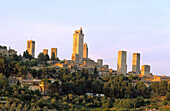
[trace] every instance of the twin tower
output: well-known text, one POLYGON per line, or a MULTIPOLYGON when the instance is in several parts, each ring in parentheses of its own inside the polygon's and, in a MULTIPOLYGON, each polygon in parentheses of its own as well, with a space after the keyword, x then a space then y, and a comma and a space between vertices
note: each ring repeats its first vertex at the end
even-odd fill
MULTIPOLYGON (((127 52, 125 51, 118 51, 118 55, 117 68, 117 73, 120 74, 126 75, 127 73, 127 63, 126 65, 127 52)), ((132 73, 136 74, 140 74, 140 53, 133 53, 132 69, 132 73)))
MULTIPOLYGON (((136 74, 139 75, 137 74, 145 75, 149 75, 147 76, 151 75, 150 70, 150 66, 148 65, 142 65, 141 67, 141 71, 140 68, 140 53, 133 53, 132 68, 132 72, 129 72, 129 74, 136 74)), ((118 55, 117 68, 117 74, 119 75, 121 74, 126 75, 127 73, 127 63, 126 65, 127 52, 125 51, 118 51, 118 55)))
POLYGON ((76 30, 74 34, 73 35, 73 49, 72 56, 72 60, 78 62, 80 64, 84 63, 83 62, 83 59, 87 59, 88 57, 88 47, 86 43, 84 43, 84 35, 81 27, 80 30, 76 30))

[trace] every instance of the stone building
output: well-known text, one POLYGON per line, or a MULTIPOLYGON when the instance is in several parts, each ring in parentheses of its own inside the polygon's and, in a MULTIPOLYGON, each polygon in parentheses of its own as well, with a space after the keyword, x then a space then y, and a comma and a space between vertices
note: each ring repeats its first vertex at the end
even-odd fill
POLYGON ((83 62, 83 66, 84 65, 90 68, 95 68, 93 67, 97 66, 97 63, 93 60, 89 58, 87 60, 86 58, 83 62))
POLYGON ((147 76, 151 75, 150 70, 150 66, 148 65, 144 65, 142 66, 141 67, 141 75, 147 75, 147 76))
POLYGON ((86 59, 88 58, 88 47, 86 43, 84 43, 83 48, 83 58, 86 59))
POLYGON ((103 66, 103 59, 97 59, 98 66, 101 67, 103 66))
POLYGON ((73 49, 72 56, 72 60, 78 62, 80 64, 84 63, 83 62, 83 50, 84 36, 82 29, 81 27, 80 30, 76 30, 74 34, 73 35, 73 49))
POLYGON ((127 52, 125 51, 118 51, 118 55, 117 68, 117 74, 120 75, 121 74, 126 75, 127 73, 127 66, 126 62, 127 52))
POLYGON ((17 50, 16 52, 13 48, 12 50, 9 46, 9 51, 6 46, 0 46, 0 54, 2 54, 2 56, 9 56, 15 54, 17 54, 17 50))
POLYGON ((8 54, 9 56, 15 54, 17 54, 17 50, 16 52, 13 48, 12 50, 9 46, 8 54))
POLYGON ((32 57, 35 57, 35 41, 31 40, 28 40, 27 43, 27 50, 32 57))
POLYGON ((48 49, 43 49, 43 54, 46 55, 48 54, 48 49))
POLYGON ((109 65, 103 65, 103 68, 108 69, 109 69, 109 65))
POLYGON ((57 57, 57 48, 51 48, 51 59, 52 57, 53 52, 55 55, 55 60, 57 57))
POLYGON ((133 53, 133 57, 132 66, 132 72, 136 74, 140 74, 140 53, 133 53))

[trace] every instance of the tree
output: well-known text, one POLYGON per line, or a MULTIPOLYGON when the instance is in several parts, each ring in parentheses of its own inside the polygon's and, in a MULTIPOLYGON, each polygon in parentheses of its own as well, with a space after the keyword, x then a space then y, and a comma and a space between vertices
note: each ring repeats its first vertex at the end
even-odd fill
POLYGON ((60 86, 59 81, 55 81, 55 82, 50 84, 49 89, 51 93, 51 94, 58 93, 58 92, 60 88, 60 86))
POLYGON ((44 62, 45 62, 45 57, 43 53, 39 53, 38 58, 41 64, 44 62))
POLYGON ((151 84, 151 89, 155 92, 153 93, 159 94, 159 82, 155 82, 151 84))
POLYGON ((3 57, 1 54, 0 57, 0 73, 4 73, 2 74, 4 75, 8 78, 10 74, 10 66, 9 61, 5 58, 7 57, 3 57))
POLYGON ((20 68, 19 66, 18 72, 19 70, 19 75, 21 75, 26 76, 27 72, 28 72, 26 67, 25 66, 21 66, 20 68))
POLYGON ((45 65, 46 63, 49 59, 49 55, 47 53, 44 58, 45 62, 45 65))
POLYGON ((136 89, 139 96, 143 96, 143 97, 147 96, 147 88, 143 81, 139 81, 141 82, 137 82, 136 89))
POLYGON ((92 84, 93 93, 101 93, 102 89, 101 91, 101 88, 102 87, 99 81, 93 81, 92 84))
POLYGON ((166 95, 166 100, 169 101, 170 101, 170 93, 169 91, 166 95))
POLYGON ((168 84, 166 81, 162 81, 159 83, 159 87, 160 93, 162 96, 165 96, 167 92, 167 88, 168 84))
POLYGON ((128 98, 129 98, 133 96, 133 87, 131 83, 128 83, 128 87, 127 85, 125 93, 128 98))
POLYGON ((6 87, 8 84, 8 78, 7 80, 6 76, 4 76, 1 72, 0 75, 0 89, 3 88, 4 85, 6 87))
POLYGON ((46 89, 48 88, 48 84, 52 82, 46 78, 45 78, 41 80, 41 85, 43 92, 44 96, 46 93, 46 89))
POLYGON ((96 65, 94 68, 94 74, 97 75, 98 73, 96 65))
POLYGON ((34 57, 31 56, 27 50, 25 52, 24 50, 23 57, 29 59, 30 60, 34 57))
POLYGON ((56 53, 52 52, 51 60, 55 60, 56 59, 55 54, 56 53))

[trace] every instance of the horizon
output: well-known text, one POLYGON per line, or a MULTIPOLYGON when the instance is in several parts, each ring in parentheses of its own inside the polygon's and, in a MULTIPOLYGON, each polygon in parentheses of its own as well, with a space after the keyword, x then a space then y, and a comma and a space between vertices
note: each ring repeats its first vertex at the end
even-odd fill
POLYGON ((75 30, 79 30, 80 27, 82 27, 85 38, 84 43, 87 43, 89 50, 89 58, 96 60, 99 59, 103 59, 104 64, 108 64, 110 69, 117 70, 117 61, 118 51, 123 50, 127 51, 127 72, 132 71, 132 53, 141 53, 141 66, 146 64, 151 66, 151 72, 154 75, 165 75, 170 76, 170 68, 169 70, 170 62, 170 43, 170 7, 167 7, 170 5, 170 1, 167 0, 135 1, 132 0, 128 1, 123 0, 119 1, 99 1, 96 0, 92 1, 83 1, 81 2, 76 0, 70 1, 50 1, 42 0, 32 1, 34 0, 26 1, 22 1, 16 2, 9 0, 5 0, 0 5, 0 12, 1 16, 0 21, 0 33, 1 39, 0 44, 4 46, 10 46, 11 48, 16 50, 19 54, 23 55, 23 53, 26 49, 27 44, 27 40, 31 39, 35 41, 35 54, 36 56, 45 49, 49 49, 49 56, 50 54, 51 48, 58 48, 57 55, 60 59, 65 59, 70 60, 72 52, 73 44, 73 34, 75 30))

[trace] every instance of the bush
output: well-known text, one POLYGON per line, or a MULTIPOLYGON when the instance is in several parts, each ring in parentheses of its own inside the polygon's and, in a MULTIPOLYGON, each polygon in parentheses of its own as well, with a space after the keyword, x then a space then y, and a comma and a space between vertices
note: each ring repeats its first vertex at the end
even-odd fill
POLYGON ((169 101, 170 101, 170 93, 167 93, 166 96, 166 100, 169 101))

